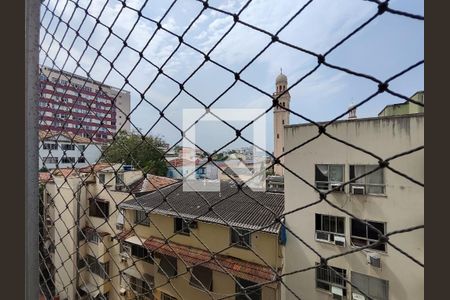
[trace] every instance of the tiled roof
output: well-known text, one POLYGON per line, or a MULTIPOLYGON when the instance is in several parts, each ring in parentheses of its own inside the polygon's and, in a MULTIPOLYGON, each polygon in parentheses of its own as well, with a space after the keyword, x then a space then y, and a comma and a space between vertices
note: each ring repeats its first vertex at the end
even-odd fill
POLYGON ((279 222, 274 224, 276 218, 280 216, 284 209, 284 195, 276 193, 251 191, 247 186, 240 191, 232 181, 222 181, 220 192, 199 192, 189 191, 183 192, 182 183, 176 183, 167 187, 143 196, 123 202, 120 206, 126 209, 142 209, 142 207, 153 213, 176 216, 180 215, 185 218, 197 218, 201 221, 217 223, 226 225, 229 224, 236 227, 254 230, 260 230, 273 233, 278 233, 280 226, 279 222), (208 211, 211 205, 214 211, 208 211))
POLYGON ((83 173, 88 173, 101 171, 108 168, 114 167, 117 164, 104 162, 100 162, 91 166, 83 167, 85 168, 80 168, 79 171, 83 173))
MULTIPOLYGON (((209 251, 173 242, 169 240, 167 243, 163 240, 155 237, 151 237, 144 241, 145 247, 150 250, 164 255, 168 255, 174 257, 180 257, 190 266, 201 264, 203 266, 219 272, 228 272, 237 277, 257 283, 265 283, 274 280, 276 274, 270 267, 246 261, 233 257, 221 254, 216 254, 214 259, 211 259, 212 255, 209 251)), ((135 234, 132 228, 117 235, 117 239, 124 241, 135 234)))
POLYGON ((137 181, 129 186, 132 193, 134 194, 139 193, 152 192, 156 190, 178 182, 178 180, 166 177, 147 174, 146 178, 142 178, 137 181))
POLYGON ((59 136, 63 136, 69 139, 74 141, 76 143, 88 144, 93 142, 88 138, 82 137, 83 136, 76 135, 70 132, 57 131, 47 130, 39 130, 39 138, 41 141, 55 136, 58 138, 59 136))
POLYGON ((229 272, 234 276, 248 280, 257 283, 265 283, 274 280, 276 275, 270 267, 246 261, 226 255, 218 254, 212 259, 212 255, 209 251, 176 243, 169 241, 167 245, 164 240, 155 237, 151 237, 144 242, 145 247, 159 253, 175 257, 181 257, 189 266, 200 264, 203 266, 219 272, 229 272))
POLYGON ((177 159, 170 160, 168 164, 169 168, 171 166, 176 167, 180 167, 190 165, 194 165, 194 162, 190 160, 181 158, 175 158, 177 159))

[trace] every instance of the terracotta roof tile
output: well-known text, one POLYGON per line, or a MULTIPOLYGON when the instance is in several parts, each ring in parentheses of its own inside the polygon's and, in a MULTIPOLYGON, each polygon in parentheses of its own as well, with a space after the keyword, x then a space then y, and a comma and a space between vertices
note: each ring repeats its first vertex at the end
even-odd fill
POLYGON ((162 254, 176 257, 180 257, 188 264, 192 266, 202 263, 202 265, 216 271, 222 272, 226 271, 237 277, 257 283, 266 283, 275 279, 276 274, 272 270, 270 267, 246 261, 229 256, 217 254, 213 260, 211 253, 208 251, 193 247, 183 245, 169 241, 167 245, 162 239, 151 237, 144 242, 144 245, 149 249, 162 254))
POLYGON ((88 138, 83 137, 69 132, 58 131, 46 130, 39 130, 39 138, 42 142, 42 140, 50 138, 56 136, 56 137, 63 136, 69 139, 74 141, 76 143, 80 143, 87 144, 91 143, 95 144, 95 142, 93 142, 88 138))

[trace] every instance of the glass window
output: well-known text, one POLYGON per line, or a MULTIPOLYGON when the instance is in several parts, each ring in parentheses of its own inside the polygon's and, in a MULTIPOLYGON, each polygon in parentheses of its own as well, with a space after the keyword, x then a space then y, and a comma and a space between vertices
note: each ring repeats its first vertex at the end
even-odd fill
POLYGON ((89 216, 97 217, 102 218, 106 218, 106 220, 109 216, 109 202, 101 199, 95 198, 90 198, 89 201, 89 216))
POLYGON ((251 247, 251 237, 249 233, 250 231, 248 230, 236 228, 230 228, 231 232, 231 243, 235 245, 233 246, 247 247, 251 247))
POLYGON ((336 183, 342 183, 344 180, 344 165, 336 165, 320 164, 315 166, 315 177, 316 187, 321 190, 327 190, 332 189, 331 184, 336 183))
POLYGON ((150 226, 150 219, 147 213, 143 210, 136 210, 135 213, 135 224, 138 224, 146 226, 150 226))
POLYGON ((384 176, 383 169, 379 169, 361 178, 357 177, 359 177, 372 171, 378 167, 378 165, 350 165, 350 180, 355 179, 353 178, 358 178, 354 183, 350 184, 353 186, 365 186, 365 193, 370 194, 385 194, 385 189, 384 176))
POLYGON ((128 244, 131 249, 131 255, 135 257, 143 260, 150 263, 153 263, 153 256, 151 252, 146 247, 139 245, 130 243, 128 244))
POLYGON ((201 266, 196 266, 191 270, 191 275, 190 284, 196 287, 201 289, 205 289, 205 288, 210 291, 212 291, 212 270, 208 268, 201 266))
POLYGON ((361 292, 375 300, 388 300, 389 288, 389 282, 385 280, 354 272, 351 272, 351 283, 357 288, 352 288, 353 293, 361 294, 361 292))
POLYGON ((178 258, 165 255, 159 255, 160 259, 159 265, 158 272, 165 275, 165 276, 172 277, 177 275, 177 259, 178 258))
MULTIPOLYGON (((360 247, 369 245, 377 242, 379 238, 379 233, 368 225, 369 224, 376 228, 384 235, 386 228, 385 223, 370 221, 366 221, 362 222, 355 219, 351 219, 351 241, 352 245, 360 247)), ((369 247, 376 250, 386 251, 386 245, 384 243, 377 245, 369 247)))
POLYGON ((331 292, 332 287, 342 288, 343 300, 346 295, 346 280, 345 282, 346 274, 346 270, 335 267, 328 266, 326 267, 318 266, 316 269, 316 287, 331 292))
POLYGON ((190 231, 189 225, 188 224, 184 219, 180 218, 174 218, 174 232, 178 233, 185 234, 189 235, 190 231))
POLYGON ((235 291, 240 294, 238 294, 235 299, 238 300, 249 300, 247 299, 256 300, 261 300, 262 298, 262 293, 261 288, 260 286, 252 288, 252 286, 256 285, 258 284, 247 280, 245 280, 240 278, 236 278, 237 282, 235 291))

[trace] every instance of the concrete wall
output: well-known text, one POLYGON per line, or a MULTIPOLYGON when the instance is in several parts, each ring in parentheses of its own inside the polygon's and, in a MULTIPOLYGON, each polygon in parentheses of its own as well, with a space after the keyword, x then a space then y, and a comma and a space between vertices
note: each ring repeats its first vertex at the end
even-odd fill
MULTIPOLYGON (((360 218, 374 221, 385 222, 387 232, 424 224, 424 199, 423 188, 387 169, 383 171, 386 185, 384 196, 352 195, 347 192, 336 192, 329 196, 330 201, 339 207, 360 218)), ((424 144, 424 115, 410 115, 400 117, 362 119, 335 123, 327 128, 327 133, 386 158, 424 144)), ((424 299, 424 269, 388 245, 386 253, 380 253, 382 266, 380 270, 368 264, 366 256, 362 251, 331 260, 328 265, 345 269, 350 279, 351 270, 389 281, 389 300, 412 299, 424 299)), ((342 253, 351 250, 350 239, 350 217, 323 202, 286 216, 286 225, 306 242, 325 257, 342 253), (347 245, 343 247, 315 241, 315 213, 325 214, 345 217, 345 232, 347 245)), ((286 156, 286 162, 292 171, 314 185, 315 175, 315 164, 345 164, 344 180, 349 180, 349 164, 377 164, 377 159, 322 135, 317 139, 286 156)), ((318 193, 287 171, 285 177, 285 208, 287 212, 318 200, 318 193)), ((288 232, 286 250, 285 272, 290 272, 312 266, 320 261, 315 254, 288 232)), ((315 270, 285 276, 285 282, 301 299, 332 299, 330 294, 316 288, 315 270)), ((390 241, 420 261, 424 262, 424 230, 417 230, 409 233, 393 235, 390 241)), ((419 181, 424 183, 424 152, 420 151, 391 161, 390 166, 406 174, 419 181)), ((285 128, 286 152, 317 134, 317 127, 308 125, 296 125, 285 128)), ((291 294, 283 289, 283 299, 297 299, 291 294)), ((347 296, 351 300, 351 288, 347 284, 347 296)))
MULTIPOLYGON (((131 100, 130 96, 130 92, 126 91, 121 91, 116 99, 115 103, 116 109, 116 128, 119 130, 123 130, 127 132, 131 132, 130 121, 127 121, 127 117, 130 113, 131 100)), ((111 95, 114 96, 116 95, 111 95)))

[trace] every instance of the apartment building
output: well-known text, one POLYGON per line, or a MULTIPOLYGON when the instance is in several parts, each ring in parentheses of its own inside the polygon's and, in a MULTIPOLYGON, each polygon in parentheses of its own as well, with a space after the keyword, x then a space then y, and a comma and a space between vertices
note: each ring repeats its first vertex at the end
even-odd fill
POLYGON ((221 181, 221 192, 183 192, 181 183, 177 183, 138 198, 123 202, 120 206, 127 220, 134 220, 129 224, 125 223, 123 233, 117 237, 121 242, 121 263, 123 267, 118 285, 126 299, 159 299, 163 300, 184 299, 224 299, 249 299, 241 293, 243 288, 248 288, 247 293, 252 300, 262 299, 266 300, 281 299, 280 283, 275 281, 276 274, 281 271, 283 260, 283 247, 280 243, 279 236, 281 228, 279 223, 272 224, 284 209, 284 197, 280 194, 250 191, 239 191, 232 181, 221 181), (211 205, 215 210, 208 210, 211 205), (209 203, 205 203, 205 197, 209 203))
POLYGON ((40 96, 38 102, 38 109, 40 117, 39 129, 48 130, 63 131, 89 138, 97 142, 106 142, 111 140, 113 135, 120 130, 130 131, 130 123, 127 117, 130 112, 130 93, 126 91, 71 73, 42 66, 40 77, 40 96))
MULTIPOLYGON (((378 234, 373 228, 322 201, 286 216, 287 240, 283 274, 293 272, 284 278, 286 284, 302 299, 368 299, 365 295, 376 300, 424 299, 424 269, 389 244, 381 244, 343 256, 339 255, 362 246, 368 246, 378 241, 378 234), (324 257, 337 256, 327 262, 334 271, 321 267, 302 272, 295 272, 320 263, 319 256, 303 244, 309 245, 324 257), (302 243, 288 231, 292 231, 302 238, 302 243), (344 277, 358 288, 353 287, 339 276, 344 277)), ((384 234, 424 224, 424 191, 422 187, 386 168, 378 170, 340 189, 339 184, 373 171, 378 165, 378 159, 377 158, 323 135, 287 155, 284 161, 294 173, 324 192, 336 188, 327 198, 331 203, 373 226, 384 234)), ((424 113, 419 113, 337 121, 325 128, 327 133, 358 147, 369 150, 384 159, 424 145, 424 113)), ((290 172, 285 172, 285 213, 320 200, 317 191, 305 184, 290 172)), ((416 230, 406 233, 391 235, 388 240, 420 262, 424 262, 424 230, 416 230)), ((390 160, 389 166, 419 181, 424 183, 424 154, 422 150, 390 160)), ((288 151, 317 135, 318 130, 315 125, 301 124, 285 126, 285 150, 288 151)), ((283 290, 283 299, 299 299, 287 290, 283 290)))
POLYGON ((82 137, 69 132, 60 132, 39 130, 39 169, 45 167, 46 169, 63 168, 70 168, 74 166, 77 168, 81 168, 93 165, 98 161, 101 156, 101 147, 102 145, 87 138, 82 137))
POLYGON ((52 264, 52 280, 55 284, 54 288, 61 300, 68 299, 119 299, 112 295, 119 295, 119 290, 114 281, 110 281, 114 274, 118 274, 118 268, 115 264, 119 258, 118 242, 114 243, 114 237, 124 229, 118 225, 123 219, 117 208, 120 203, 175 182, 174 180, 163 177, 151 175, 144 177, 141 171, 133 170, 131 166, 112 165, 105 163, 99 163, 94 166, 78 169, 69 168, 40 173, 40 182, 45 185, 42 191, 44 211, 40 219, 45 220, 45 246, 48 250, 52 264))

